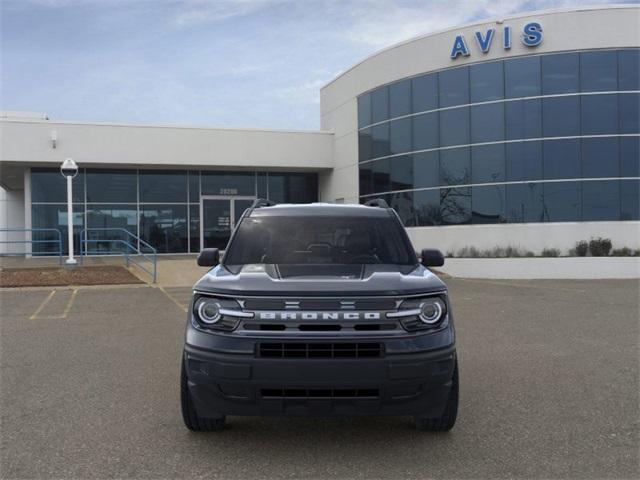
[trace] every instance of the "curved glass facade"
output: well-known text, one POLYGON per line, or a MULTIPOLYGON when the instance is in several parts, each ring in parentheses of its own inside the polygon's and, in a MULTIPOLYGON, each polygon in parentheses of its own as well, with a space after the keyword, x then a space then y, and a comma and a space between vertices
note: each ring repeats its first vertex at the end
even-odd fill
POLYGON ((360 96, 358 104, 360 200, 382 196, 397 210, 407 226, 424 226, 452 224, 639 220, 640 208, 640 48, 573 52, 530 56, 487 62, 449 69, 403 80, 381 87, 360 96))

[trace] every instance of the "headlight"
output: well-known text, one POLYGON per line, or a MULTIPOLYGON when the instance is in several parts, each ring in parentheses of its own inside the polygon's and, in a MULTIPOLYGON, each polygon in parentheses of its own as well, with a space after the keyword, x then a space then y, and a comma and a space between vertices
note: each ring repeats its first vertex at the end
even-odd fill
POLYGON ((196 305, 196 310, 198 314, 200 320, 204 323, 209 325, 213 324, 217 322, 221 319, 221 313, 220 315, 221 306, 218 302, 213 299, 207 298, 201 298, 196 305))
POLYGON ((420 312, 419 317, 422 322, 428 325, 433 325, 439 322, 441 319, 445 310, 443 302, 439 298, 436 297, 425 300, 420 306, 420 312))
POLYGON ((243 312, 238 302, 232 299, 209 296, 196 293, 193 306, 193 319, 198 326, 209 329, 230 331, 235 329, 242 318, 253 318, 254 314, 251 312, 243 312))
POLYGON ((386 318, 397 318, 405 329, 409 331, 422 330, 436 328, 440 327, 447 317, 447 310, 446 293, 441 293, 433 296, 418 298, 412 298, 404 300, 397 311, 386 313, 386 318))

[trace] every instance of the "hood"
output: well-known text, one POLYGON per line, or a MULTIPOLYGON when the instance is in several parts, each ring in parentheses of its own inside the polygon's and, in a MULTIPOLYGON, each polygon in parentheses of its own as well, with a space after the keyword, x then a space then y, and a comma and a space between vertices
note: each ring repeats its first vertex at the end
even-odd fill
POLYGON ((197 282, 194 288, 201 291, 241 296, 262 296, 277 295, 300 296, 396 296, 426 293, 445 289, 445 285, 439 278, 423 266, 372 265, 284 265, 255 264, 240 266, 218 266, 212 269, 197 282))

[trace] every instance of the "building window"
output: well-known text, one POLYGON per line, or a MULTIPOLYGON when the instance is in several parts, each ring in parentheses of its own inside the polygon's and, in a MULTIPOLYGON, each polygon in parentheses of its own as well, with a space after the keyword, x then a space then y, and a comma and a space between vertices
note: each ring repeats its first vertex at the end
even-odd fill
POLYGON ((438 101, 438 74, 430 74, 411 79, 412 91, 412 112, 415 113, 437 109, 439 104, 438 101))
POLYGON ((539 96, 541 92, 540 77, 541 79, 540 66, 540 57, 534 56, 507 60, 504 65, 505 73, 505 98, 515 98, 535 96, 539 96))
POLYGON ((187 193, 188 187, 187 172, 183 171, 140 171, 140 202, 168 202, 183 203, 187 202, 187 193))
POLYGON ((87 202, 98 203, 135 203, 138 201, 137 194, 137 174, 136 170, 109 170, 105 169, 97 170, 87 169, 86 174, 86 192, 87 202))
POLYGON ((236 195, 245 196, 254 196, 256 192, 255 189, 255 172, 217 172, 201 171, 201 181, 202 195, 213 195, 232 196, 236 195))
POLYGON ((581 192, 582 182, 576 181, 571 182, 549 182, 543 184, 544 196, 544 221, 557 222, 569 222, 581 219, 581 192))
POLYGON ((572 93, 579 91, 579 54, 575 53, 547 55, 541 56, 542 86, 542 94, 546 95, 572 93))
POLYGON ((462 67, 443 71, 439 73, 439 108, 468 104, 469 102, 469 72, 467 67, 462 67))
POLYGON ((188 251, 188 234, 187 205, 142 205, 140 213, 140 235, 142 239, 155 247, 159 253, 179 253, 188 251))
POLYGON ((590 51, 590 52, 580 52, 580 73, 581 91, 585 92, 598 91, 616 91, 618 86, 617 82, 618 72, 617 52, 613 51, 590 51))
POLYGON ((496 100, 504 98, 504 73, 502 61, 482 63, 469 67, 470 73, 470 101, 473 103, 496 100))

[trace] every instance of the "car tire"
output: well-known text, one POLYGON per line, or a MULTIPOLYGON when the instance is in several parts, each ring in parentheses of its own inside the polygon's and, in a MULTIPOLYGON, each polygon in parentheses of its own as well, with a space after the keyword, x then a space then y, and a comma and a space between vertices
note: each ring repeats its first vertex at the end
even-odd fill
POLYGON ((223 429, 225 422, 225 416, 221 415, 215 418, 205 418, 201 417, 197 414, 189 391, 184 359, 182 360, 180 389, 181 393, 181 407, 183 420, 186 427, 192 431, 203 432, 218 431, 223 429))
POLYGON ((448 399, 443 413, 440 417, 432 418, 421 417, 419 416, 415 417, 415 425, 417 429, 425 431, 443 432, 451 430, 455 424, 457 416, 459 397, 458 363, 456 359, 452 380, 452 384, 448 399))

